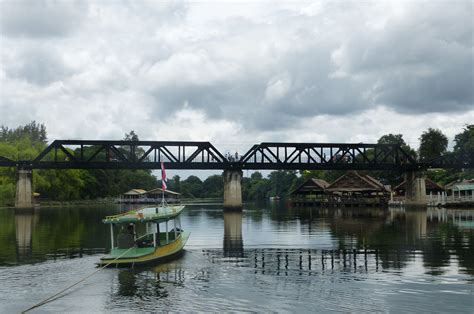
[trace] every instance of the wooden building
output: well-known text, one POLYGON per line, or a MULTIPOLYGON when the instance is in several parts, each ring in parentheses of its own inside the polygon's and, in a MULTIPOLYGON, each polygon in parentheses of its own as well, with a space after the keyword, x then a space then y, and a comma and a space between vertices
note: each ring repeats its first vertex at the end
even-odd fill
MULTIPOLYGON (((151 200, 151 202, 159 202, 162 200, 163 192, 162 188, 157 188, 150 190, 145 193, 147 199, 151 200)), ((180 199, 180 193, 169 190, 165 190, 164 193, 165 198, 166 202, 171 203, 179 203, 180 199)))
POLYGON ((391 192, 389 188, 385 186, 379 181, 368 175, 364 175, 360 174, 356 171, 348 171, 347 173, 337 179, 326 188, 326 192, 331 194, 332 202, 345 204, 348 206, 388 206, 388 200, 389 202, 391 192))
POLYGON ((310 178, 304 182, 294 190, 290 194, 291 199, 311 199, 325 197, 326 195, 325 189, 329 186, 329 183, 322 179, 310 178))
MULTIPOLYGON (((443 193, 445 190, 442 186, 431 180, 427 178, 425 181, 426 189, 426 195, 435 195, 443 193)), ((394 188, 394 191, 397 196, 405 196, 406 188, 406 181, 404 181, 394 188)))
POLYGON ((120 196, 119 202, 122 203, 134 203, 138 202, 139 199, 143 198, 144 194, 146 191, 147 190, 139 189, 132 189, 124 193, 120 196))
MULTIPOLYGON (((122 194, 118 200, 119 203, 157 203, 161 202, 163 194, 163 190, 160 188, 156 188, 148 191, 141 189, 133 189, 122 194)), ((171 203, 180 203, 180 193, 168 190, 165 190, 164 194, 166 202, 171 203)))

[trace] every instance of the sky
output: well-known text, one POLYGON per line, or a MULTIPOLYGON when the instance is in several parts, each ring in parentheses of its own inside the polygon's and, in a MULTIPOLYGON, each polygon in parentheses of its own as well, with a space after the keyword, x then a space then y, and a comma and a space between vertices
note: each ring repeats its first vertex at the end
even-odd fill
POLYGON ((474 122, 473 1, 307 1, 290 2, 258 1, 239 2, 139 1, 84 1, 62 0, 0 1, 0 125, 15 127, 35 120, 46 125, 49 139, 122 139, 127 132, 134 130, 142 140, 182 140, 211 141, 220 151, 245 152, 255 143, 269 141, 292 142, 315 142, 374 143, 381 135, 402 133, 407 143, 416 148, 419 136, 429 127, 441 129, 449 138, 451 148, 453 138, 466 124, 474 122))

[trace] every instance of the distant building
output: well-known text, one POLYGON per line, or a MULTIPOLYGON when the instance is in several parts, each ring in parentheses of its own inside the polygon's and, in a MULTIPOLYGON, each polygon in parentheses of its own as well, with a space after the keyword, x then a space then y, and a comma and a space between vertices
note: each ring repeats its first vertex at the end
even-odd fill
MULTIPOLYGON (((162 188, 156 188, 145 192, 146 198, 152 202, 159 202, 162 200, 163 192, 162 188)), ((180 195, 182 194, 169 190, 165 190, 164 194, 165 198, 165 200, 169 203, 178 203, 180 200, 180 195)))
POLYGON ((391 192, 389 188, 376 179, 368 175, 364 175, 360 174, 356 171, 348 171, 347 173, 337 179, 326 188, 325 191, 332 194, 332 198, 338 202, 351 204, 351 203, 359 205, 369 204, 388 205, 388 200, 389 202, 391 192))
POLYGON ((132 189, 122 194, 120 198, 120 202, 123 203, 133 203, 137 202, 140 198, 142 198, 146 190, 140 189, 132 189))
MULTIPOLYGON (((426 191, 426 195, 437 195, 443 193, 445 190, 442 186, 431 180, 427 178, 425 181, 426 191)), ((399 196, 405 196, 406 190, 406 181, 404 181, 394 188, 394 192, 399 196)))
POLYGON ((385 186, 379 181, 372 177, 367 175, 362 175, 355 171, 349 171, 329 185, 325 180, 317 179, 310 179, 306 181, 293 191, 291 193, 292 204, 295 206, 338 207, 369 206, 387 206, 391 192, 389 187, 385 186))
POLYGON ((469 179, 471 180, 465 180, 456 182, 452 182, 446 185, 445 188, 447 192, 448 198, 448 199, 459 200, 474 201, 474 179, 469 179))
MULTIPOLYGON (((163 190, 161 188, 158 188, 147 191, 142 189, 133 189, 126 192, 122 194, 118 200, 119 203, 157 203, 161 202, 163 194, 163 190)), ((168 190, 165 190, 164 195, 166 202, 171 203, 178 203, 180 200, 180 193, 168 190)))
POLYGON ((292 199, 313 198, 320 198, 326 195, 325 189, 329 186, 329 183, 322 179, 310 178, 304 182, 289 194, 292 199))

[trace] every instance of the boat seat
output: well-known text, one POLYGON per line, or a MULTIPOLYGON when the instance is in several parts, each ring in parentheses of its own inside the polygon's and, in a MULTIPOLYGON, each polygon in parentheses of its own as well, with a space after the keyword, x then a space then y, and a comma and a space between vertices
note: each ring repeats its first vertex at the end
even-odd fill
POLYGON ((134 239, 132 235, 127 233, 122 233, 124 234, 118 234, 117 241, 117 245, 119 249, 126 249, 134 246, 135 244, 134 239))

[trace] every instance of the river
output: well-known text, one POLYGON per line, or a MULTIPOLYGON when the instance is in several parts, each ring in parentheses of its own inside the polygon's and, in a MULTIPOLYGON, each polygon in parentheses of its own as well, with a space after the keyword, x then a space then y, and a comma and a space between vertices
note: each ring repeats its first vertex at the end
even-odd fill
MULTIPOLYGON (((427 209, 423 210, 387 209, 317 209, 287 208, 282 205, 246 205, 242 212, 223 212, 222 207, 209 205, 187 206, 182 216, 182 225, 191 235, 182 257, 167 264, 131 269, 107 269, 100 271, 59 298, 31 312, 77 312, 192 311, 325 312, 330 310, 349 312, 443 312, 472 313, 474 308, 474 210, 427 209)), ((43 208, 29 213, 17 213, 12 209, 0 209, 0 313, 10 313, 24 310, 95 271, 95 264, 109 246, 109 228, 101 223, 103 216, 120 212, 119 206, 43 208)))

